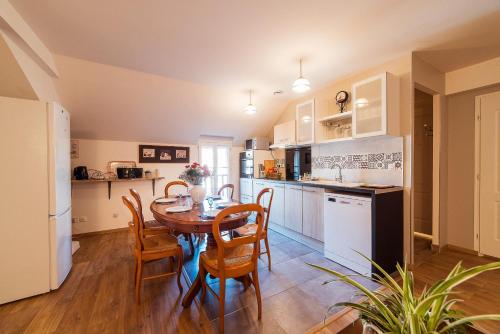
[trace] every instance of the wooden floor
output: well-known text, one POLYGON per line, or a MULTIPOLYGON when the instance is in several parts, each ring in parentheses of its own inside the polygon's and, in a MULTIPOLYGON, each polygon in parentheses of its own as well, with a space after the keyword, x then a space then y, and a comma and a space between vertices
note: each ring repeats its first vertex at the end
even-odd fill
MULTIPOLYGON (((81 249, 74 255, 74 265, 69 277, 59 290, 49 293, 0 306, 0 333, 217 333, 217 302, 211 294, 207 294, 207 300, 201 308, 197 299, 190 308, 185 309, 180 305, 181 299, 174 277, 145 282, 141 306, 135 304, 133 294, 133 273, 132 240, 127 231, 80 238, 81 249)), ((303 333, 322 323, 327 315, 328 307, 336 302, 354 299, 355 290, 340 282, 334 282, 326 285, 322 284, 329 276, 306 265, 305 261, 323 265, 351 274, 348 270, 326 259, 319 253, 278 233, 270 231, 270 240, 273 259, 272 272, 267 269, 267 260, 265 255, 259 263, 259 272, 263 302, 263 318, 258 322, 254 288, 244 291, 241 283, 231 280, 226 289, 226 333, 303 333)), ((197 255, 190 257, 187 245, 183 244, 186 258, 184 287, 186 293, 188 286, 187 281, 196 274, 197 255)), ((150 264, 147 273, 164 271, 168 262, 150 264)), ((215 280, 210 282, 216 288, 215 280)))
MULTIPOLYGON (((484 273, 457 287, 455 291, 460 292, 457 298, 461 299, 464 301, 457 306, 465 311, 467 315, 484 314, 500 314, 500 270, 484 273)), ((416 255, 418 262, 413 270, 417 288, 421 289, 425 286, 445 277, 460 260, 466 268, 492 262, 491 258, 478 256, 466 253, 448 249, 433 254, 424 248, 421 253, 416 255)), ((483 332, 495 334, 500 333, 500 322, 486 321, 477 323, 483 332)))
MULTIPOLYGON (((147 281, 144 286, 141 306, 135 304, 133 296, 133 277, 132 240, 127 231, 118 232, 81 238, 81 249, 75 254, 72 272, 61 288, 53 292, 0 306, 0 333, 213 333, 217 331, 217 303, 209 293, 206 302, 202 307, 196 300, 190 308, 184 309, 180 304, 181 298, 173 277, 154 281, 147 281)), ((330 277, 306 266, 305 261, 327 266, 349 273, 347 269, 325 259, 317 252, 271 230, 270 236, 273 259, 273 271, 267 271, 265 255, 260 261, 259 270, 263 300, 263 320, 257 321, 255 295, 252 288, 245 291, 240 283, 233 281, 227 287, 226 333, 293 333, 316 332, 328 334, 336 333, 342 321, 352 321, 352 314, 331 324, 323 325, 329 306, 338 301, 353 300, 354 291, 340 282, 322 285, 330 277)), ((500 272, 490 272, 476 278, 460 287, 461 297, 465 301, 460 305, 468 314, 491 313, 500 313, 500 272)), ((490 259, 449 250, 436 254, 426 251, 424 247, 414 272, 418 288, 444 277, 459 260, 467 267, 490 262, 490 259)), ((188 290, 187 281, 195 274, 197 254, 193 257, 188 256, 188 245, 184 245, 186 257, 184 291, 188 290)), ((500 333, 500 324, 493 322, 484 322, 479 325, 487 333, 500 333)), ((167 267, 166 261, 150 265, 147 270, 159 272, 167 267)), ((344 311, 337 309, 333 313, 344 311)))

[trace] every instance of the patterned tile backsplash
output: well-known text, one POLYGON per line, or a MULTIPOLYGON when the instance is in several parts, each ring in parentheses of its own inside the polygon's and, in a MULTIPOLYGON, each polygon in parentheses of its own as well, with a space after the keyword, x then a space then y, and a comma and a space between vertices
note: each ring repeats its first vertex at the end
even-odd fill
POLYGON ((370 138, 370 140, 357 140, 319 145, 312 145, 312 175, 321 179, 336 179, 339 175, 339 168, 331 169, 336 164, 341 167, 342 178, 347 182, 360 182, 401 186, 403 185, 403 172, 404 164, 403 137, 382 137, 380 138, 370 138))
POLYGON ((355 154, 337 154, 329 156, 313 156, 312 161, 312 169, 329 169, 338 164, 343 169, 368 169, 387 170, 402 169, 402 152, 381 152, 379 153, 355 154))

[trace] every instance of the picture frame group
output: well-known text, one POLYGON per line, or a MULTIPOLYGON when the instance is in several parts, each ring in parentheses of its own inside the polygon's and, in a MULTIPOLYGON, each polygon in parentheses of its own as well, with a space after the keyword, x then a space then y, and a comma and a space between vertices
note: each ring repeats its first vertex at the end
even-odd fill
POLYGON ((144 145, 143 145, 139 145, 139 163, 189 163, 189 157, 190 149, 189 147, 175 146, 144 145))

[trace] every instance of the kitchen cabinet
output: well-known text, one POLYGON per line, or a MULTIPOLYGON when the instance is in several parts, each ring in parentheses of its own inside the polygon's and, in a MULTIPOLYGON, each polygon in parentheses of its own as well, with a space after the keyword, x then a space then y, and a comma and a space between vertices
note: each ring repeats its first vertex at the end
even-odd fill
POLYGON ((302 208, 303 212, 302 215, 303 219, 302 226, 303 234, 317 240, 324 241, 323 205, 324 193, 324 188, 310 187, 304 186, 302 190, 302 208))
POLYGON ((297 232, 302 233, 302 186, 293 184, 285 184, 285 212, 284 219, 285 217, 284 226, 297 232))
POLYGON ((253 198, 255 203, 257 200, 258 195, 262 189, 264 189, 266 186, 264 180, 254 179, 253 184, 253 198))
POLYGON ((274 126, 274 144, 270 147, 283 147, 289 145, 296 145, 296 125, 294 120, 288 122, 282 123, 274 126))
POLYGON ((251 178, 240 178, 240 199, 242 196, 251 197, 253 196, 253 183, 251 178))
POLYGON ((315 106, 314 99, 312 99, 296 105, 296 124, 297 128, 296 133, 296 141, 298 145, 314 143, 315 135, 315 106))
POLYGON ((282 226, 284 226, 285 204, 285 188, 283 183, 275 182, 268 182, 267 186, 274 190, 272 204, 270 212, 270 216, 269 220, 271 224, 272 223, 282 226))
POLYGON ((397 77, 387 72, 381 74, 353 84, 352 89, 352 130, 354 138, 359 138, 382 135, 399 136, 399 83, 397 77))

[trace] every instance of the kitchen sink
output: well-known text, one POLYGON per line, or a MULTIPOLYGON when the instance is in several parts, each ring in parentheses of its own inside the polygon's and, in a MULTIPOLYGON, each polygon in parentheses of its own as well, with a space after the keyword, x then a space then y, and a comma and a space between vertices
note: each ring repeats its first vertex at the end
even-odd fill
POLYGON ((305 183, 321 185, 327 185, 343 187, 348 187, 352 188, 354 187, 358 187, 362 185, 361 183, 351 182, 341 182, 330 180, 318 180, 314 181, 300 181, 304 183, 305 183))

